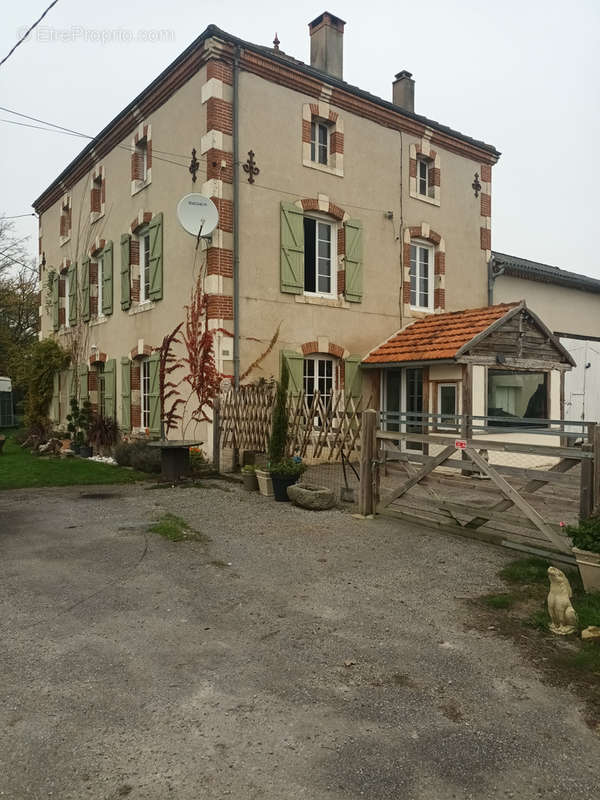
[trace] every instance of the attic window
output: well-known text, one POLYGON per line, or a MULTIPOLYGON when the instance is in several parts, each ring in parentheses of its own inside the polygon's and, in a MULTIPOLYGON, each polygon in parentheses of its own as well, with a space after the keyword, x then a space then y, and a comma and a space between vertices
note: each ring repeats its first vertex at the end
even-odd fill
POLYGON ((311 161, 324 165, 328 165, 330 130, 330 124, 323 121, 314 119, 311 123, 311 161))

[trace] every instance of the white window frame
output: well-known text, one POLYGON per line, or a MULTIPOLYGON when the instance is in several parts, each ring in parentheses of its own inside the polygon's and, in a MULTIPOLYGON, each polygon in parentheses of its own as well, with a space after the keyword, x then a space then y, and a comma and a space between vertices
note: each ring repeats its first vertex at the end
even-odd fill
MULTIPOLYGON (((337 391, 338 379, 338 365, 339 359, 328 354, 322 353, 316 353, 312 355, 305 356, 303 366, 303 387, 307 404, 309 395, 307 391, 307 378, 311 377, 313 384, 313 395, 319 388, 319 364, 327 362, 331 364, 331 388, 329 394, 324 395, 320 394, 319 400, 325 409, 332 398, 334 398, 337 391), (313 376, 306 376, 306 368, 308 363, 312 364, 313 376)), ((318 429, 320 418, 318 415, 313 418, 313 426, 318 429)), ((327 376, 323 377, 328 380, 327 376)))
POLYGON ((65 329, 70 327, 70 298, 69 294, 70 290, 70 276, 68 270, 64 274, 64 286, 65 284, 64 300, 65 320, 64 325, 65 329))
POLYGON ((331 124, 323 119, 313 117, 311 121, 311 138, 310 142, 311 150, 311 161, 321 166, 329 166, 331 149, 331 124), (320 129, 325 129, 326 133, 326 144, 322 144, 319 137, 320 129), (325 148, 325 161, 321 161, 319 157, 320 148, 325 148))
POLYGON ((433 246, 429 243, 419 240, 411 240, 410 247, 410 267, 411 297, 410 308, 419 311, 432 312, 434 309, 434 282, 435 272, 434 268, 435 258, 435 251, 433 246), (419 258, 419 251, 428 251, 427 278, 427 305, 423 305, 419 304, 419 282, 422 277, 422 265, 419 258), (415 280, 416 282, 415 295, 416 304, 412 302, 412 298, 413 290, 412 286, 413 278, 413 247, 416 248, 416 263, 415 280))
POLYGON ((143 303, 150 302, 150 233, 148 229, 143 229, 138 235, 138 240, 140 245, 139 250, 139 279, 140 283, 139 298, 139 304, 143 303), (146 271, 148 275, 148 293, 146 293, 146 271), (146 253, 148 257, 148 263, 146 266, 146 253), (146 241, 149 246, 146 252, 146 241))
POLYGON ((316 221, 315 230, 315 292, 309 291, 303 288, 304 295, 312 297, 321 297, 331 299, 337 298, 337 244, 338 226, 336 222, 329 217, 317 214, 304 214, 305 219, 312 219, 316 221), (330 292, 318 291, 319 275, 319 256, 318 252, 319 234, 319 224, 325 224, 329 226, 331 235, 330 238, 330 254, 329 258, 330 270, 330 292))
POLYGON ((102 318, 104 315, 102 310, 103 300, 103 284, 104 254, 101 254, 96 257, 97 271, 97 318, 102 318))
POLYGON ((141 416, 141 426, 144 430, 150 427, 150 362, 147 358, 141 361, 140 368, 140 394, 141 416))
POLYGON ((454 389, 455 397, 455 408, 454 415, 457 419, 459 415, 459 391, 458 382, 448 381, 442 383, 438 383, 437 388, 437 406, 439 417, 436 418, 435 424, 436 430, 443 430, 456 431, 458 422, 454 425, 446 423, 441 419, 442 411, 442 403, 441 401, 442 389, 450 387, 454 389))
POLYGON ((418 155, 417 160, 417 194, 424 197, 431 197, 431 182, 430 178, 431 172, 431 163, 430 159, 418 155), (421 170, 424 165, 425 169, 425 192, 421 191, 421 183, 422 179, 421 174, 421 170))

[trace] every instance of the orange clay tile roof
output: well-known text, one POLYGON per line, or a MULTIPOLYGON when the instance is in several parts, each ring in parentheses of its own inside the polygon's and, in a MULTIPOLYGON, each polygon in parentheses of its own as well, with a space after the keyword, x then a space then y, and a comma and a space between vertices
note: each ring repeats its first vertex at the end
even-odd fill
POLYGON ((378 364, 449 359, 455 357, 459 349, 485 330, 494 322, 502 317, 511 309, 520 303, 510 303, 475 309, 471 309, 441 314, 432 314, 413 323, 397 333, 369 353, 362 361, 366 364, 378 364))

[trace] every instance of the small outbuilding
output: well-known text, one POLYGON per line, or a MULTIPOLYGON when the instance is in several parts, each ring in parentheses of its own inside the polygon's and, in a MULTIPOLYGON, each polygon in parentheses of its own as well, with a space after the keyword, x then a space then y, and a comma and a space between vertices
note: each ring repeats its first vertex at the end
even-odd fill
POLYGON ((510 426, 511 420, 532 420, 563 419, 564 391, 564 376, 575 364, 571 355, 539 317, 523 302, 425 316, 399 331, 369 352, 362 363, 374 397, 378 397, 385 429, 393 431, 412 421, 415 426, 407 429, 416 432, 422 414, 441 415, 433 418, 432 429, 448 430, 456 426, 455 417, 462 414, 493 418, 489 425, 510 426))

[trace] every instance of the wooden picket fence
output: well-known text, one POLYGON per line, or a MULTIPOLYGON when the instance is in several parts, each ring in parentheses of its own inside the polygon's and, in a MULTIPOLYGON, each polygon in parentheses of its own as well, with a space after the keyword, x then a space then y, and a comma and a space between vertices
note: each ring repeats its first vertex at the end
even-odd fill
MULTIPOLYGON (((337 461, 343 457, 348 460, 356 459, 360 447, 362 412, 369 407, 371 400, 345 398, 343 392, 336 392, 325 399, 317 390, 311 397, 302 392, 287 397, 288 421, 287 455, 298 456, 310 462, 337 461)), ((271 432, 272 416, 277 386, 273 382, 260 385, 242 386, 236 390, 232 388, 220 398, 220 443, 222 448, 230 448, 242 451, 267 452, 271 432)))

